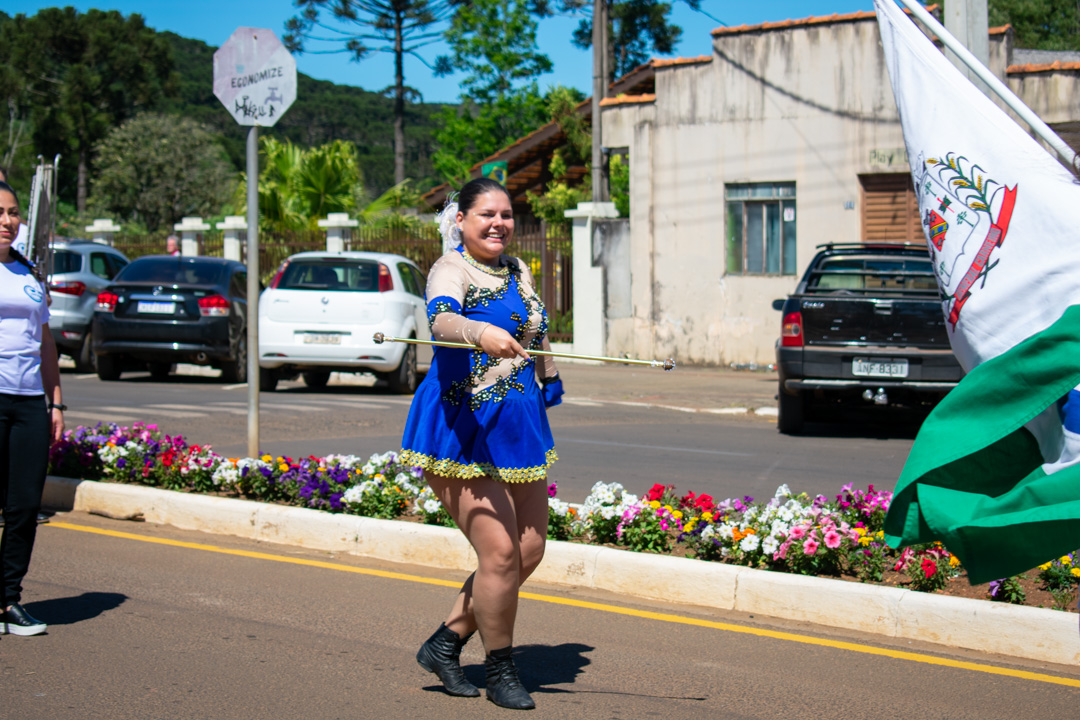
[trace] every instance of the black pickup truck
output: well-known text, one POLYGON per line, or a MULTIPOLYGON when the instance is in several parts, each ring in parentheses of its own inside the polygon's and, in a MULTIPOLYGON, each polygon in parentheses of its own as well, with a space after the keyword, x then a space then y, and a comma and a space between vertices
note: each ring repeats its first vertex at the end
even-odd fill
POLYGON ((820 247, 794 292, 785 300, 775 300, 772 307, 782 312, 782 330, 776 348, 779 375, 778 430, 784 433, 799 433, 805 420, 826 407, 857 404, 932 406, 962 378, 963 372, 949 346, 938 286, 926 247, 900 244, 833 244, 820 247))

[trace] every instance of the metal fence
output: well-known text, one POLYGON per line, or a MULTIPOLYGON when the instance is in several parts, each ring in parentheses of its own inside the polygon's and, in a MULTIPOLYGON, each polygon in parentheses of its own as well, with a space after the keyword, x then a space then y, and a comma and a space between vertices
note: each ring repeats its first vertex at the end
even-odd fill
MULTIPOLYGON (((565 237, 555 237, 546 225, 518 225, 507 254, 519 257, 528 265, 538 284, 541 296, 549 315, 549 339, 553 342, 572 342, 572 310, 573 306, 571 240, 565 237)), ((345 250, 395 253, 412 259, 425 274, 442 253, 442 242, 436 228, 359 228, 344 229, 345 250)), ((281 233, 259 232, 259 276, 267 283, 284 259, 299 252, 326 250, 326 231, 299 230, 281 233)), ((131 259, 145 255, 165 253, 164 243, 159 240, 152 241, 139 237, 117 237, 113 245, 131 259)), ((222 231, 209 231, 198 234, 200 256, 223 257, 224 244, 222 231)), ((245 233, 240 232, 242 253, 246 250, 245 233)))

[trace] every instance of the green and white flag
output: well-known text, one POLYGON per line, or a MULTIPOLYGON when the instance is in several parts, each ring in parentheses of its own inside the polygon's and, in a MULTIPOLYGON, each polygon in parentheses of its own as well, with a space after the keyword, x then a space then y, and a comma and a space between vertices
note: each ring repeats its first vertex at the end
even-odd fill
POLYGON ((886 534, 893 547, 939 540, 959 557, 974 584, 1015 574, 1080 547, 1080 393, 1069 394, 1080 382, 1080 183, 950 63, 893 0, 875 0, 883 47, 901 121, 929 250, 943 295, 943 310, 953 350, 968 375, 937 407, 922 426, 900 478, 886 522, 886 534))

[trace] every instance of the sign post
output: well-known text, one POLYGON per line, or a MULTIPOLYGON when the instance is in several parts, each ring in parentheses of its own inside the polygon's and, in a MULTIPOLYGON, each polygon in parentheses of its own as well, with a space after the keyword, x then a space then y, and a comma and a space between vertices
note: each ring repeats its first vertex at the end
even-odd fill
POLYGON ((239 124, 250 126, 247 141, 247 326, 246 357, 248 396, 248 457, 259 457, 259 413, 258 312, 259 298, 258 192, 258 127, 272 127, 296 99, 297 77, 295 59, 270 29, 239 27, 230 37, 225 44, 214 53, 214 93, 239 124))

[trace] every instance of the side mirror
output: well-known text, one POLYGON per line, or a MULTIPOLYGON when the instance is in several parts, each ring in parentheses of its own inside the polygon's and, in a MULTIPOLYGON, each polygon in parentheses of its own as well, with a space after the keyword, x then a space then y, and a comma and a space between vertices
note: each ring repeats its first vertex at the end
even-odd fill
POLYGON ((786 301, 783 299, 775 299, 772 303, 772 309, 777 311, 781 311, 786 301))

